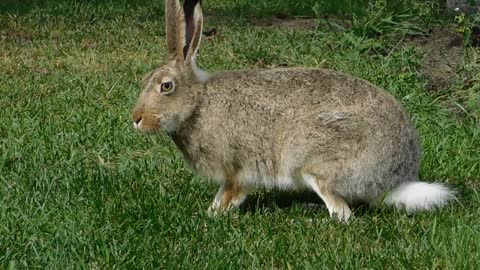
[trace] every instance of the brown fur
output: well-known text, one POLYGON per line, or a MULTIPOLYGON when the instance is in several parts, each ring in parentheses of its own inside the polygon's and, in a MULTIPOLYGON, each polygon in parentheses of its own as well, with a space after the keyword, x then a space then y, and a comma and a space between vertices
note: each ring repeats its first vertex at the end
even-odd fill
MULTIPOLYGON (((317 192, 326 203, 331 215, 336 215, 342 220, 347 220, 351 214, 348 204, 359 201, 372 202, 384 193, 404 182, 417 180, 420 157, 420 148, 417 134, 404 110, 392 95, 364 80, 330 70, 299 68, 221 72, 205 80, 198 75, 195 69, 195 54, 200 42, 202 16, 194 16, 196 29, 185 60, 179 44, 183 44, 184 31, 178 30, 176 55, 164 66, 149 74, 144 80, 144 89, 131 116, 140 130, 148 132, 164 131, 169 134, 189 165, 205 177, 216 179, 222 184, 216 199, 209 210, 220 213, 242 202, 249 190, 259 186, 290 189, 309 188, 317 192), (174 94, 166 95, 159 93, 160 84, 166 80, 175 82, 174 94)), ((178 7, 178 2, 168 0, 167 8, 178 7)), ((184 27, 184 19, 180 15, 176 25, 184 27)), ((170 45, 172 37, 168 36, 170 53, 170 45)), ((195 12, 202 12, 198 5, 195 12)))

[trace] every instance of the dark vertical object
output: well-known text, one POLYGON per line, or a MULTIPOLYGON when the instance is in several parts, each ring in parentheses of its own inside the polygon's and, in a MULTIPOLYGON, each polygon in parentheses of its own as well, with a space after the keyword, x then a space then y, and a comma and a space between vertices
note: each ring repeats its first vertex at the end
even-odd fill
POLYGON ((186 40, 185 45, 183 49, 184 56, 186 58, 189 47, 191 41, 193 36, 195 27, 194 22, 194 9, 198 2, 201 5, 202 0, 185 0, 183 6, 185 17, 186 27, 185 36, 186 40))

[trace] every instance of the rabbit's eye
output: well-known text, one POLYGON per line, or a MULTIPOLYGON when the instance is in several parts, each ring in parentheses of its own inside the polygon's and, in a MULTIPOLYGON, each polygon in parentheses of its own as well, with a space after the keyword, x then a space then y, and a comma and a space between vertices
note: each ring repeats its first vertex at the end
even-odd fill
POLYGON ((160 93, 166 94, 172 91, 173 89, 173 82, 169 81, 170 82, 165 82, 161 83, 160 89, 160 93))

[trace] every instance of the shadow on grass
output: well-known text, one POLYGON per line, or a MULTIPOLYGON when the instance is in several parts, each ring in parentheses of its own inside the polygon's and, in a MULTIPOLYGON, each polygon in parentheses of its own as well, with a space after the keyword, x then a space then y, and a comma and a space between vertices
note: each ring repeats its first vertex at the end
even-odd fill
POLYGON ((279 209, 289 208, 296 204, 310 205, 314 208, 326 208, 322 200, 315 193, 306 191, 302 192, 271 191, 269 192, 265 192, 252 194, 248 196, 246 200, 242 205, 241 210, 247 212, 255 212, 260 209, 269 208, 281 208, 279 209))
MULTIPOLYGON (((281 209, 286 210, 296 206, 304 209, 313 214, 317 214, 323 211, 328 212, 324 203, 315 193, 311 191, 291 192, 274 190, 276 191, 260 192, 249 195, 246 200, 239 209, 241 213, 254 213, 263 212, 275 209, 281 209)), ((478 181, 470 181, 467 183, 458 183, 449 186, 456 191, 456 199, 451 201, 448 207, 461 208, 467 208, 472 207, 472 202, 478 201, 480 190, 480 185, 478 181)), ((359 203, 350 206, 356 217, 360 216, 379 215, 383 213, 391 214, 398 211, 408 216, 403 210, 397 210, 392 207, 381 205, 377 206, 359 203)))
MULTIPOLYGON (((262 192, 249 195, 246 200, 239 209, 241 213, 252 213, 261 212, 268 209, 287 209, 298 206, 315 214, 323 211, 328 212, 324 203, 318 195, 310 191, 293 192, 281 191, 270 191, 268 192, 262 192)), ((355 215, 362 216, 369 213, 374 213, 380 210, 365 204, 357 204, 352 206, 352 209, 355 213, 355 215)))

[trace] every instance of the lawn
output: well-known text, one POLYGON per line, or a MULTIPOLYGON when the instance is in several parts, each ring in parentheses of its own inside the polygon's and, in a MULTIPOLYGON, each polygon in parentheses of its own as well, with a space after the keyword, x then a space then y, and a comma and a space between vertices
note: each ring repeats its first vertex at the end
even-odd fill
POLYGON ((366 9, 365 2, 339 1, 337 6, 328 1, 204 0, 205 30, 216 28, 216 34, 204 39, 198 63, 207 71, 295 66, 320 67, 334 69, 366 79, 383 87, 398 98, 409 112, 421 136, 423 149, 422 180, 446 182, 458 191, 458 201, 439 211, 412 216, 391 209, 358 207, 351 223, 343 224, 331 219, 321 201, 310 194, 260 190, 249 197, 246 206, 227 215, 210 218, 206 211, 217 190, 216 185, 184 168, 181 156, 167 136, 146 136, 133 131, 130 116, 131 110, 140 91, 142 77, 165 60, 166 52, 163 9, 161 0, 111 1, 38 0, 22 1, 6 0, 0 7, 0 269, 50 268, 126 269, 133 268, 162 269, 317 269, 321 268, 370 269, 478 269, 480 257, 480 49, 462 44, 462 36, 456 48, 463 54, 452 68, 454 75, 448 83, 434 86, 428 72, 427 53, 416 39, 428 39, 435 29, 460 28, 468 24, 443 16, 436 5, 405 0, 394 6, 382 6, 382 0, 366 9))

